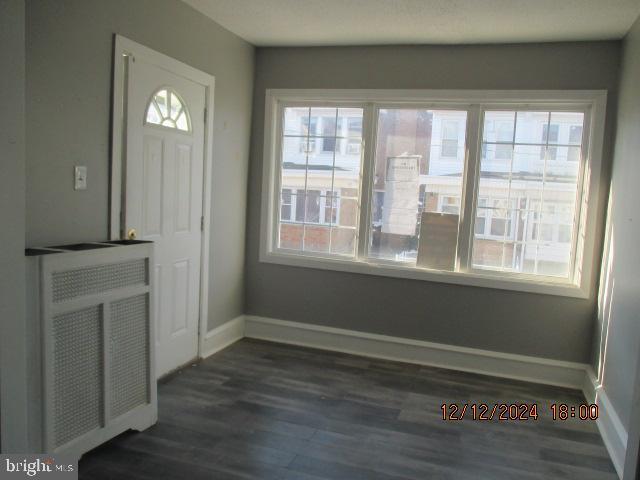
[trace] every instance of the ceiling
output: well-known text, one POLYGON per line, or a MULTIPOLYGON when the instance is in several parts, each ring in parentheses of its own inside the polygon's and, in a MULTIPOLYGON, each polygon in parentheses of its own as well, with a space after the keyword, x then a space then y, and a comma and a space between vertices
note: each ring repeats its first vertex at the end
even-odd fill
POLYGON ((640 13, 640 0, 183 0, 239 36, 257 46, 378 45, 391 44, 457 44, 535 42, 614 39, 623 37, 640 13))

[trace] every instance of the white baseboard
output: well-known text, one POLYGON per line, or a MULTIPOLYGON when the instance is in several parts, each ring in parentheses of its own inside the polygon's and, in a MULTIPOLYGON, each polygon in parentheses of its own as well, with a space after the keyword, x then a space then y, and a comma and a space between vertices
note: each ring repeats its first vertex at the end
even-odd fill
POLYGON ((201 358, 206 358, 234 343, 244 337, 245 321, 244 315, 241 315, 226 323, 208 332, 205 336, 202 344, 201 353, 201 358))
POLYGON ((598 411, 599 415, 596 423, 619 477, 623 478, 624 465, 628 438, 628 434, 606 392, 605 388, 600 384, 596 375, 592 368, 588 367, 586 377, 583 388, 583 392, 587 400, 598 405, 598 411))
POLYGON ((587 365, 578 363, 559 361, 527 356, 496 352, 362 332, 247 315, 245 315, 245 336, 247 337, 372 357, 432 366, 546 384, 582 389, 587 365))

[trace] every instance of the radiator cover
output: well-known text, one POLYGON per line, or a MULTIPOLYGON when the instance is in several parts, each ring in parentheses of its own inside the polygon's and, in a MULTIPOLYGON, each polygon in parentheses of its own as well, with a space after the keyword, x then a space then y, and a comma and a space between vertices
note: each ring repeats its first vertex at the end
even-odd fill
POLYGON ((149 242, 124 242, 86 244, 31 250, 27 262, 29 339, 34 353, 30 359, 29 406, 29 443, 33 452, 63 453, 78 456, 128 429, 143 430, 157 421, 157 396, 155 379, 153 289, 150 267, 153 263, 153 244, 149 242))

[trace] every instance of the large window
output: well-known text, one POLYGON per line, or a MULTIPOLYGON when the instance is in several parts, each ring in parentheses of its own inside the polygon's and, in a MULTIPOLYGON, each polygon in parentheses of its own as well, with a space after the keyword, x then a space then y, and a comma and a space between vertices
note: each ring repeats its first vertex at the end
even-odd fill
POLYGON ((406 94, 400 92, 334 91, 311 93, 307 91, 272 91, 267 96, 265 180, 261 260, 279 263, 574 296, 587 296, 592 272, 590 257, 593 253, 594 215, 596 208, 604 103, 603 92, 465 92, 441 94, 431 91, 406 94))

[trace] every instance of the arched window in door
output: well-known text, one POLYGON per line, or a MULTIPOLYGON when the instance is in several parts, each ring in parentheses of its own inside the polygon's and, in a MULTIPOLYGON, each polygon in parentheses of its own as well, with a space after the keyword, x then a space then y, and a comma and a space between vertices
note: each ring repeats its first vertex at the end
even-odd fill
POLYGON ((150 100, 146 110, 145 123, 150 124, 157 125, 186 132, 191 132, 191 124, 189 114, 186 105, 180 96, 172 88, 163 87, 154 93, 150 100))

